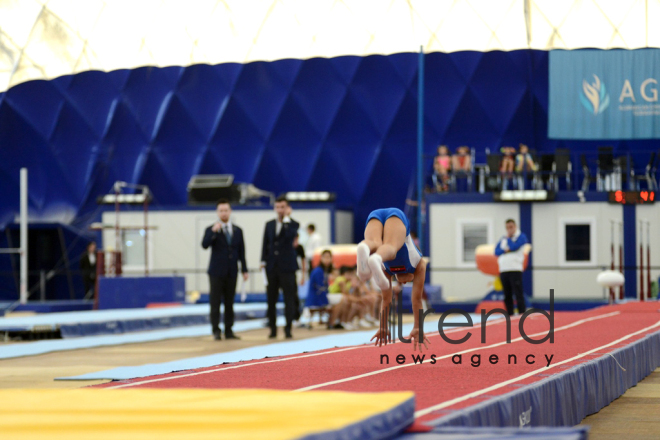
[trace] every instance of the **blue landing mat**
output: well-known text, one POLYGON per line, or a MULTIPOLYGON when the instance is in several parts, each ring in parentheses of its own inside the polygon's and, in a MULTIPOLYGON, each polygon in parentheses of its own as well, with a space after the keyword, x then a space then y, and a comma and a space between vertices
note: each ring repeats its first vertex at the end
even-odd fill
MULTIPOLYGON (((93 380, 100 379, 123 380, 163 374, 179 371, 203 368, 229 363, 273 357, 278 357, 339 347, 344 347, 367 344, 377 329, 370 330, 355 332, 343 332, 339 331, 335 334, 301 340, 297 340, 247 348, 235 351, 156 364, 148 364, 141 366, 121 367, 104 371, 69 377, 56 378, 56 380, 93 380)), ((425 322, 424 331, 429 333, 437 330, 437 322, 425 322)), ((407 336, 412 329, 413 323, 403 325, 403 333, 407 336)), ((465 322, 463 317, 447 318, 444 322, 465 322)), ((297 329, 298 332, 306 332, 306 329, 297 329)))
MULTIPOLYGON (((5 359, 37 355, 54 352, 81 349, 137 343, 150 342, 162 340, 206 336, 211 336, 209 324, 200 326, 193 326, 154 331, 131 333, 127 334, 94 336, 79 338, 47 340, 14 344, 0 345, 0 359, 5 359)), ((233 330, 237 333, 264 328, 266 322, 265 318, 234 323, 233 330)), ((281 317, 278 320, 278 325, 285 325, 285 319, 281 317)))
MULTIPOLYGON (((146 309, 121 309, 57 313, 11 318, 0 318, 0 331, 32 331, 36 329, 49 331, 60 330, 63 338, 156 330, 187 326, 208 324, 208 305, 183 305, 185 306, 146 309)), ((240 320, 264 317, 267 307, 265 303, 256 303, 252 304, 235 304, 236 320, 240 320)))
POLYGON ((506 440, 587 440, 589 428, 585 426, 584 427, 562 428, 547 428, 543 427, 533 428, 492 428, 488 427, 480 428, 435 428, 432 432, 404 434, 395 438, 399 440, 506 440))

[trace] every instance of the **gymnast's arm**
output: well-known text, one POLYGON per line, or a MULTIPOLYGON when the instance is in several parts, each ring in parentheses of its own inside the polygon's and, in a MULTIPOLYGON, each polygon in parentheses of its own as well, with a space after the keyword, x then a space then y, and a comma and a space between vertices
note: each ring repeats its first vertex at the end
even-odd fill
POLYGON ((385 275, 389 281, 389 287, 381 292, 382 298, 380 314, 380 326, 375 335, 371 339, 372 342, 375 338, 375 346, 387 345, 387 343, 392 341, 389 329, 389 316, 392 299, 392 292, 391 275, 385 271, 385 275))

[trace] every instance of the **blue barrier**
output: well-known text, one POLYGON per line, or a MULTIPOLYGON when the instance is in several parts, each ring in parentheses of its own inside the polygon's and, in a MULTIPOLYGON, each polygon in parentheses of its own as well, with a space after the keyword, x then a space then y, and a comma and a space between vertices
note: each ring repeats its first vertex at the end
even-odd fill
POLYGON ((100 309, 144 308, 151 303, 162 303, 185 302, 185 277, 101 277, 99 281, 98 305, 100 309))
POLYGON ((435 426, 465 426, 518 427, 522 425, 537 426, 573 426, 581 422, 587 415, 594 414, 620 396, 660 366, 660 332, 656 332, 600 357, 577 365, 567 370, 503 395, 495 397, 460 410, 452 412, 428 423, 435 426))

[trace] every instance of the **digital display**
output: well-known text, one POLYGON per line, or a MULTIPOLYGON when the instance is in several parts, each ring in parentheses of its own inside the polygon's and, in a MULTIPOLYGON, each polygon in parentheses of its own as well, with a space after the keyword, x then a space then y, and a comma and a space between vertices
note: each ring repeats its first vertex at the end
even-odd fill
POLYGON ((644 190, 642 191, 613 191, 609 192, 609 203, 626 204, 645 204, 654 203, 656 196, 656 191, 651 191, 644 190))

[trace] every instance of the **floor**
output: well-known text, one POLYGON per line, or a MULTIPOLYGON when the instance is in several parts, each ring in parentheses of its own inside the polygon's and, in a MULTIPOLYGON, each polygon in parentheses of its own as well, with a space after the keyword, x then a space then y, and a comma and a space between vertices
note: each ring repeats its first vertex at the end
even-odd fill
MULTIPOLYGON (((0 360, 0 388, 76 388, 103 383, 108 381, 53 381, 55 377, 76 375, 128 365, 140 365, 148 363, 155 363, 236 350, 262 344, 267 341, 268 330, 264 329, 241 333, 241 340, 215 341, 211 336, 195 338, 190 338, 63 352, 59 352, 23 358, 0 360)), ((611 440, 623 438, 644 439, 660 439, 660 367, 644 380, 597 414, 588 417, 581 423, 591 427, 590 440, 611 440)), ((301 339, 326 335, 332 332, 321 327, 312 330, 298 329, 294 332, 295 339, 301 339)), ((285 341, 281 333, 279 339, 274 343, 285 341)))
POLYGON ((630 389, 622 396, 596 414, 590 416, 583 420, 582 425, 589 425, 591 428, 589 440, 618 440, 625 438, 639 440, 657 440, 660 436, 660 367, 636 386, 630 389))

